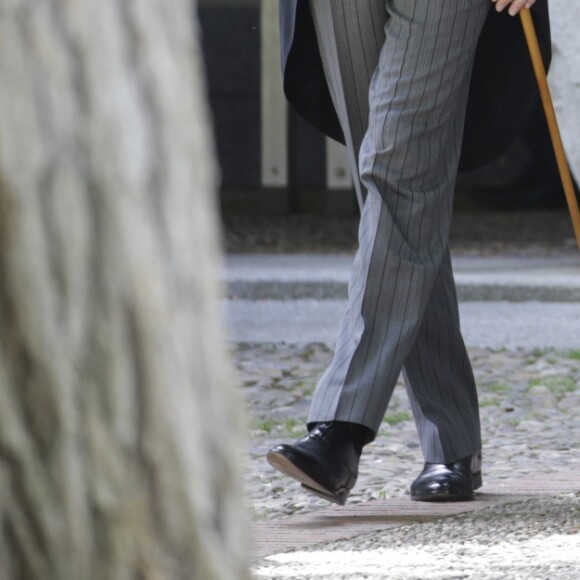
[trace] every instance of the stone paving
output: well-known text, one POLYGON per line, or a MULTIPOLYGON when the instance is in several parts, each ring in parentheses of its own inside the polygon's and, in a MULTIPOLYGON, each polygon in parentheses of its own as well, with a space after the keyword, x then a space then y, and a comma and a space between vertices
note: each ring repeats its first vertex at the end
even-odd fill
MULTIPOLYGON (((479 390, 484 448, 484 484, 496 485, 548 471, 554 474, 580 470, 580 351, 476 349, 470 351, 479 390)), ((277 442, 294 440, 305 433, 304 424, 311 396, 318 377, 330 360, 333 351, 325 344, 296 345, 286 344, 238 344, 233 347, 239 382, 247 400, 250 428, 250 446, 246 472, 246 487, 252 518, 258 522, 292 514, 313 512, 330 504, 304 493, 298 484, 274 471, 264 459, 266 451, 277 442)), ((350 504, 406 496, 410 483, 422 466, 422 458, 404 387, 398 384, 377 440, 365 448, 356 487, 349 499, 350 504)))

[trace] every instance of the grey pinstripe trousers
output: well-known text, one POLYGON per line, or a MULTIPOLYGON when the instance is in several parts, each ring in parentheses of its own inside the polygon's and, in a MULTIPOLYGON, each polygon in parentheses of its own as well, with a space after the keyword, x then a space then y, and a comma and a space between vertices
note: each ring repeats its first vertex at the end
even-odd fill
POLYGON ((378 432, 399 374, 403 371, 425 459, 430 462, 449 463, 481 449, 479 414, 475 382, 459 326, 458 309, 448 244, 453 194, 460 153, 469 82, 477 42, 491 3, 487 0, 309 0, 327 78, 345 134, 362 211, 359 232, 359 245, 349 286, 349 300, 338 337, 333 361, 316 386, 308 423, 336 420, 358 423, 378 432))

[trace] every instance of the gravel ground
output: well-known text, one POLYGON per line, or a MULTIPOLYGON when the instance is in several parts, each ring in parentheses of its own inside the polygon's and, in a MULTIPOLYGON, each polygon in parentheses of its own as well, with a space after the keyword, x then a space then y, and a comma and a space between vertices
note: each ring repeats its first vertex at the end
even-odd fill
MULTIPOLYGON (((484 443, 484 485, 531 474, 538 470, 567 471, 580 467, 580 351, 513 350, 469 349, 479 389, 484 443)), ((249 409, 251 440, 246 471, 246 488, 253 519, 260 520, 313 511, 329 504, 305 493, 297 483, 273 470, 264 459, 266 451, 277 442, 295 440, 305 433, 304 425, 311 395, 317 379, 330 360, 333 351, 323 343, 304 346, 284 344, 238 344, 234 352, 239 378, 249 409)), ((351 503, 405 495, 411 482, 422 466, 422 456, 404 388, 400 383, 395 391, 377 440, 365 448, 360 467, 359 480, 349 499, 351 503)))
POLYGON ((313 549, 276 555, 267 558, 254 569, 255 578, 295 580, 319 579, 352 580, 388 578, 392 580, 403 579, 467 579, 488 580, 513 579, 574 580, 580 577, 580 495, 567 494, 554 498, 535 498, 524 502, 482 511, 474 515, 463 516, 361 535, 354 539, 326 544, 323 549, 313 549))

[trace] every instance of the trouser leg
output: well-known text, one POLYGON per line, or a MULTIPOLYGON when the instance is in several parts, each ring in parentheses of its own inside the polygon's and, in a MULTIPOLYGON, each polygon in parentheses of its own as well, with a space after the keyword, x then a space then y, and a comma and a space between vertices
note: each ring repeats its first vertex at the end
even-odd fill
POLYGON ((474 376, 460 329, 459 314, 449 251, 447 250, 435 281, 425 313, 414 342, 404 363, 403 373, 425 460, 436 463, 448 463, 473 453, 481 449, 481 437, 478 400, 474 376))
POLYGON ((473 0, 463 3, 392 1, 314 0, 311 5, 330 86, 344 127, 353 163, 360 171, 359 196, 368 195, 362 212, 358 251, 349 290, 349 305, 341 327, 334 359, 316 388, 309 422, 335 419, 360 423, 377 431, 402 366, 405 362, 412 400, 426 458, 431 461, 453 460, 460 447, 455 440, 479 443, 479 425, 472 378, 465 378, 469 364, 447 289, 454 290, 451 269, 444 266, 454 184, 458 161, 468 83, 476 42, 489 8, 487 0, 473 0), (449 387, 469 407, 460 411, 471 425, 469 438, 460 427, 456 436, 451 427, 441 435, 439 431, 450 415, 432 417, 431 410, 447 408, 448 389, 440 389, 422 379, 426 376, 442 382, 444 375, 455 375, 449 387), (449 333, 439 334, 436 346, 431 338, 442 315, 430 310, 447 304, 449 333), (446 353, 448 361, 440 360, 440 352, 446 353), (360 148, 360 165, 355 163, 360 148))

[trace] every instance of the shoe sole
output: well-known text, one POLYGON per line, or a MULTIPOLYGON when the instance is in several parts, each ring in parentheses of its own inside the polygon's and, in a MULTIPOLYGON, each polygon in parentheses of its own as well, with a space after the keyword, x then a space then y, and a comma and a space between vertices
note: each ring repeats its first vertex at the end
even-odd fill
POLYGON ((335 492, 326 489, 300 469, 289 459, 285 455, 275 452, 269 452, 266 457, 271 466, 282 473, 301 483, 303 488, 307 491, 335 504, 344 506, 351 490, 343 487, 335 492))
POLYGON ((411 496, 411 501, 440 502, 449 502, 470 501, 474 500, 476 496, 475 491, 476 490, 482 487, 482 476, 481 472, 472 474, 473 482, 472 492, 468 493, 458 493, 454 494, 446 493, 435 493, 430 495, 420 496, 411 496))
POLYGON ((302 484, 302 488, 306 491, 335 504, 342 506, 344 506, 350 493, 350 490, 343 488, 334 494, 328 493, 327 491, 323 491, 319 489, 312 488, 303 483, 302 484))

